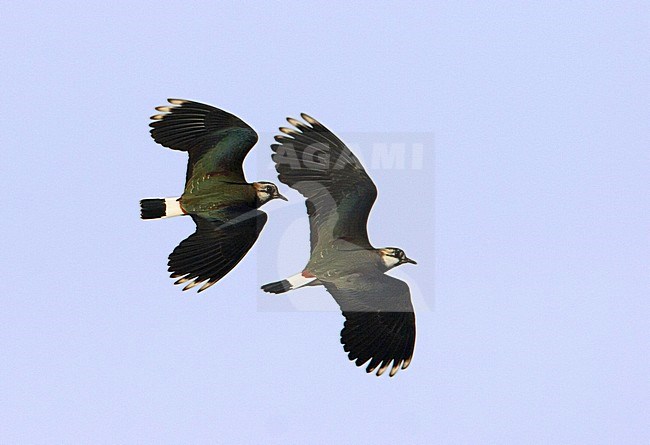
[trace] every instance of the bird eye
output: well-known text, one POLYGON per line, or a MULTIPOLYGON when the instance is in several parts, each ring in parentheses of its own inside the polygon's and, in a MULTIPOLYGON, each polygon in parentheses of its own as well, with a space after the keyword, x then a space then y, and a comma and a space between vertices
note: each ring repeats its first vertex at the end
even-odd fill
POLYGON ((265 189, 266 192, 270 194, 273 192, 273 187, 271 186, 267 186, 265 189))

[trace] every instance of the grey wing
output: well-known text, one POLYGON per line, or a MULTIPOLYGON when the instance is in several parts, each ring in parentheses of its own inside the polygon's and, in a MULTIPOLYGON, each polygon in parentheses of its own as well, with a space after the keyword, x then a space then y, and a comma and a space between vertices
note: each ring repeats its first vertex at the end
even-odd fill
POLYGON ((279 128, 285 134, 274 137, 278 143, 271 146, 274 152, 272 157, 275 162, 280 181, 297 190, 307 198, 306 205, 310 221, 312 253, 318 244, 325 244, 337 239, 343 239, 361 247, 370 248, 366 225, 373 204, 377 195, 376 187, 357 158, 341 140, 323 125, 308 115, 301 114, 307 124, 291 118, 287 119, 296 129, 279 128))
POLYGON ((197 227, 196 232, 180 243, 169 256, 169 269, 172 278, 179 278, 174 284, 188 283, 182 290, 187 290, 197 285, 204 283, 198 292, 205 290, 221 279, 240 262, 256 241, 267 220, 267 214, 258 210, 249 210, 245 212, 240 212, 228 221, 206 219, 196 215, 192 215, 197 227))
POLYGON ((189 159, 186 177, 186 182, 191 177, 195 164, 206 157, 209 157, 210 170, 217 172, 232 172, 244 179, 242 165, 246 155, 259 139, 256 132, 242 120, 230 113, 209 105, 193 101, 178 99, 167 99, 172 106, 160 106, 155 109, 163 113, 150 117, 155 121, 150 123, 152 137, 157 143, 172 149, 189 152, 189 159), (233 142, 218 145, 225 137, 229 137, 233 142))
POLYGON ((392 378, 398 370, 408 368, 414 351, 416 331, 414 310, 411 301, 408 285, 402 281, 384 274, 377 273, 370 275, 352 274, 330 282, 323 283, 339 305, 346 320, 341 333, 341 341, 350 360, 354 360, 358 367, 371 360, 366 369, 369 373, 378 368, 377 375, 381 375, 393 363, 389 374, 392 378))

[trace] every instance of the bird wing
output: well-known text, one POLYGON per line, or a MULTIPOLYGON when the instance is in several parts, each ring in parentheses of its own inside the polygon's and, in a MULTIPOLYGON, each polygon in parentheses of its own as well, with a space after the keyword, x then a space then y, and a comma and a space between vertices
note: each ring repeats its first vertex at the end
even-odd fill
POLYGON ((239 118, 223 110, 201 103, 179 99, 167 99, 172 106, 155 107, 161 113, 150 117, 155 121, 150 123, 152 137, 158 143, 173 150, 188 151, 189 157, 186 178, 186 182, 194 176, 202 177, 210 173, 214 173, 229 177, 233 180, 245 182, 242 164, 246 155, 258 140, 258 136, 254 130, 239 118))
POLYGON ((255 209, 244 211, 237 209, 231 209, 229 220, 209 219, 195 215, 191 215, 197 227, 195 233, 191 235, 180 243, 169 256, 169 270, 172 278, 179 278, 174 284, 182 284, 190 281, 182 290, 186 290, 205 282, 198 292, 203 291, 217 282, 236 266, 255 243, 267 219, 266 213, 255 209))
POLYGON ((346 320, 341 333, 341 342, 350 359, 360 366, 370 360, 366 370, 369 374, 378 368, 377 375, 381 375, 393 361, 390 376, 394 375, 400 368, 405 369, 410 364, 414 349, 416 332, 414 311, 411 301, 409 287, 405 282, 379 272, 372 274, 353 274, 341 277, 331 282, 323 282, 326 288, 339 305, 346 320))
POLYGON ((272 157, 275 162, 280 181, 295 189, 307 198, 306 204, 310 222, 311 242, 312 254, 319 245, 326 245, 335 240, 342 239, 364 248, 371 248, 366 227, 370 211, 377 195, 377 189, 358 159, 342 141, 322 124, 306 114, 300 114, 307 124, 291 118, 287 119, 296 129, 279 128, 285 134, 274 137, 278 143, 271 146, 274 152, 272 157))

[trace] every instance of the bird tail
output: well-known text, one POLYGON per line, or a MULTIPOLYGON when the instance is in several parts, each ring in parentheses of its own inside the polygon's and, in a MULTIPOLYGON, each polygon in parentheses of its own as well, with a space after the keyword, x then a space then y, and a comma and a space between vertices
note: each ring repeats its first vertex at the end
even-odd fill
POLYGON ((140 202, 141 218, 146 220, 151 219, 159 219, 183 215, 187 213, 182 208, 179 201, 181 198, 175 197, 173 198, 152 198, 142 199, 140 202))
POLYGON ((302 273, 298 273, 286 279, 276 282, 266 284, 262 286, 262 290, 269 293, 279 294, 301 287, 312 284, 312 285, 319 284, 314 281, 318 279, 315 277, 305 277, 302 273))

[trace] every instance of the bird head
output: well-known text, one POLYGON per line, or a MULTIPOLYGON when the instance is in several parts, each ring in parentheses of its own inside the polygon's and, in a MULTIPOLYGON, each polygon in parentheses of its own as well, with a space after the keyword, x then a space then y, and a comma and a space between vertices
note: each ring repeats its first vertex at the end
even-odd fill
POLYGON ((415 261, 407 257, 403 250, 398 248, 390 247, 379 249, 379 251, 383 264, 389 269, 400 265, 406 263, 417 264, 415 261))
POLYGON ((260 206, 269 201, 273 199, 281 199, 287 201, 289 200, 280 193, 276 185, 270 182, 264 181, 259 182, 254 182, 253 186, 256 192, 257 197, 260 206))

